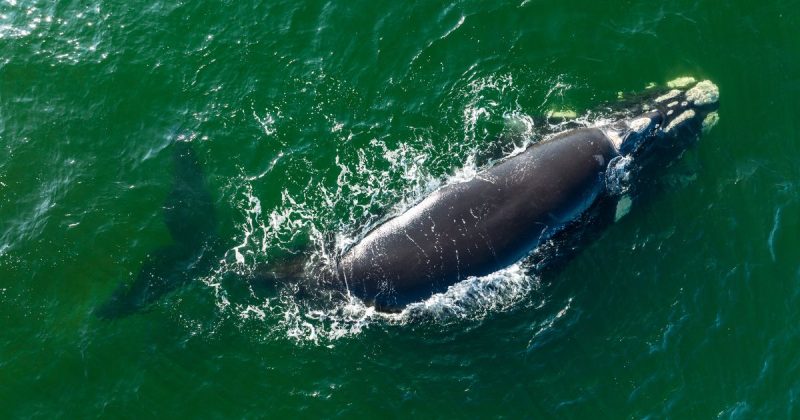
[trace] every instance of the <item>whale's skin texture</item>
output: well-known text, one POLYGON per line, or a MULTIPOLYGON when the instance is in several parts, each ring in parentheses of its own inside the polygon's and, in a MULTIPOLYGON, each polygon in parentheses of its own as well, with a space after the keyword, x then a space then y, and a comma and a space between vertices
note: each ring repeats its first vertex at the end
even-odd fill
POLYGON ((588 209, 604 191, 605 173, 608 163, 619 154, 610 139, 598 128, 587 128, 569 131, 537 144, 466 181, 442 187, 404 213, 374 229, 343 255, 338 265, 338 275, 352 294, 383 308, 400 307, 412 300, 432 294, 470 276, 482 276, 514 263, 588 209))

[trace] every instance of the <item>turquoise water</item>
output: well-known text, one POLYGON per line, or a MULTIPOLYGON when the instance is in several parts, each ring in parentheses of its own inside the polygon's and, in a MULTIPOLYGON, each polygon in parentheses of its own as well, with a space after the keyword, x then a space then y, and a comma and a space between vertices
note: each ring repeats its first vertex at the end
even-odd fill
POLYGON ((347 416, 655 418, 794 418, 800 414, 800 178, 796 96, 800 93, 799 2, 551 2, 524 0, 513 2, 210 1, 133 4, 122 2, 5 0, 0 6, 0 348, 0 415, 13 418, 347 416), (263 292, 242 280, 252 270, 300 249, 321 260, 330 254, 321 245, 347 246, 384 219, 409 207, 441 184, 470 176, 483 165, 479 157, 510 121, 526 121, 556 108, 585 112, 618 95, 687 74, 715 81, 721 90, 720 124, 649 185, 650 196, 556 272, 536 277, 518 265, 491 276, 494 289, 442 297, 399 315, 378 315, 357 302, 332 307, 320 306, 286 292, 263 292), (170 144, 177 139, 190 141, 202 164, 215 205, 222 251, 211 269, 141 313, 117 320, 98 319, 93 313, 121 283, 132 282, 148 254, 171 241, 161 211, 172 181, 170 144))

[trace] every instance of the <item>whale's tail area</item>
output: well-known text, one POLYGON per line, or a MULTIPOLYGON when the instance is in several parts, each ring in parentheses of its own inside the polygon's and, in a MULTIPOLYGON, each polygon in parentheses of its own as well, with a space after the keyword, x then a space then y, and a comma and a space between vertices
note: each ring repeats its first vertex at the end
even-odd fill
POLYGON ((173 150, 173 184, 163 207, 165 223, 172 238, 172 243, 157 249, 147 256, 133 282, 121 284, 113 293, 110 299, 96 310, 96 315, 102 318, 117 318, 126 316, 145 309, 157 300, 210 268, 218 239, 216 233, 216 218, 212 196, 206 186, 201 165, 193 149, 188 142, 177 141, 170 146, 173 150))

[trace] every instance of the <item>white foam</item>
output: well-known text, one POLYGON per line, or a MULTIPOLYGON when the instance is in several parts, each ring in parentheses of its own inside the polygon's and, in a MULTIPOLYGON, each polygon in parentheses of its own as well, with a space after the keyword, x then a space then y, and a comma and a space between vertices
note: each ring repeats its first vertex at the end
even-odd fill
POLYGON ((265 135, 268 136, 274 135, 276 131, 275 127, 276 119, 274 115, 268 112, 262 117, 258 116, 254 110, 252 115, 261 128, 265 135))
POLYGON ((623 141, 622 137, 620 135, 616 130, 612 129, 606 129, 602 131, 610 141, 616 150, 619 151, 620 148, 623 141))
POLYGON ((486 276, 469 278, 450 286, 445 292, 436 294, 423 301, 411 304, 399 314, 399 319, 411 319, 421 317, 433 317, 439 319, 480 319, 488 314, 505 310, 511 308, 528 296, 530 292, 537 289, 540 284, 537 277, 530 275, 522 263, 517 263, 511 266, 486 276))
POLYGON ((633 159, 629 154, 628 156, 614 158, 609 164, 609 166, 606 171, 606 188, 611 195, 620 195, 625 193, 628 191, 630 182, 631 170, 633 159))

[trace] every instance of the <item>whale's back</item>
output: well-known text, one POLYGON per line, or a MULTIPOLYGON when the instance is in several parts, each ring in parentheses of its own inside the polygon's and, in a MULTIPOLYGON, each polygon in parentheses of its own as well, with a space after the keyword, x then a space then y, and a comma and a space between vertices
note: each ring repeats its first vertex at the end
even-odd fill
POLYGON ((580 129, 561 134, 530 147, 524 152, 480 173, 472 180, 443 187, 404 213, 374 229, 342 257, 338 269, 339 277, 355 295, 385 307, 397 307, 444 289, 448 286, 468 277, 485 275, 516 262, 565 224, 575 219, 589 207, 603 190, 605 169, 609 161, 616 156, 616 150, 606 136, 598 129, 580 129))

